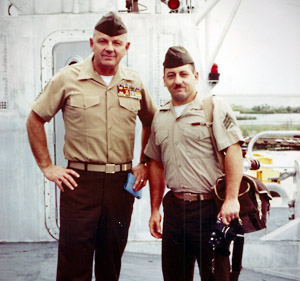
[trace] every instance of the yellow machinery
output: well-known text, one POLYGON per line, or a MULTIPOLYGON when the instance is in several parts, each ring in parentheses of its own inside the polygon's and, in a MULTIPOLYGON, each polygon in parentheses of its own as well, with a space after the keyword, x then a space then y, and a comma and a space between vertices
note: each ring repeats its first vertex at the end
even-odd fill
MULTIPOLYGON (((252 171, 251 170, 247 171, 247 174, 254 176, 261 180, 261 181, 265 183, 269 183, 273 182, 280 183, 280 181, 278 178, 280 174, 281 173, 277 170, 270 168, 260 167, 258 170, 252 171)), ((261 164, 274 164, 271 162, 273 162, 272 158, 269 158, 259 154, 253 154, 254 158, 258 160, 261 164)))

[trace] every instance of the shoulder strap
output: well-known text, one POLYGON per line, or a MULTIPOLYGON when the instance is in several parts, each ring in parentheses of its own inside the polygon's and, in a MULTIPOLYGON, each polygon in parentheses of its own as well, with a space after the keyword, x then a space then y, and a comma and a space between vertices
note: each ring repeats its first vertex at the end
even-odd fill
MULTIPOLYGON (((210 134, 213 146, 219 162, 221 168, 224 173, 224 154, 217 149, 217 145, 214 136, 212 128, 213 122, 213 95, 209 97, 205 97, 203 101, 204 108, 205 118, 207 122, 207 126, 210 134)), ((237 281, 239 277, 241 269, 242 269, 242 257, 243 255, 244 237, 242 236, 235 238, 233 246, 232 261, 232 270, 230 274, 230 280, 233 281, 237 281)))
POLYGON ((244 245, 244 237, 242 234, 241 236, 237 236, 234 240, 232 256, 232 267, 230 275, 230 281, 238 281, 240 273, 242 269, 242 261, 244 245))
POLYGON ((214 149, 216 154, 222 171, 224 172, 224 154, 217 149, 217 146, 215 138, 213 132, 212 128, 213 122, 213 100, 212 102, 213 94, 212 96, 206 97, 205 97, 203 101, 205 117, 207 125, 210 135, 214 149))

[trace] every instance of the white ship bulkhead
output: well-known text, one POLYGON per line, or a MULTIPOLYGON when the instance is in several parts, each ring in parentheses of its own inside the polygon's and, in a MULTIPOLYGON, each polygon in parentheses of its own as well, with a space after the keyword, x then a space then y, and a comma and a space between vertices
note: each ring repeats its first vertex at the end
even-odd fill
MULTIPOLYGON (((6 1, 1 1, 0 8, 0 145, 0 242, 24 242, 53 241, 58 238, 59 228, 59 192, 55 185, 44 178, 33 157, 28 143, 25 123, 32 102, 54 73, 59 69, 71 63, 83 60, 90 54, 89 39, 92 35, 94 24, 109 10, 118 11, 119 1, 92 1, 68 0, 40 1, 10 0, 11 5, 6 1)), ((131 45, 127 56, 123 59, 122 63, 138 71, 158 107, 169 99, 169 94, 163 84, 162 76, 163 72, 162 62, 167 49, 173 45, 182 45, 189 50, 203 76, 206 76, 211 57, 217 60, 221 66, 221 83, 213 90, 220 96, 228 94, 245 95, 265 93, 270 95, 277 94, 292 96, 300 93, 299 75, 300 59, 298 54, 300 46, 299 26, 300 10, 299 1, 268 1, 264 0, 242 1, 228 32, 221 42, 222 32, 215 32, 220 26, 221 19, 225 22, 234 6, 239 1, 225 0, 215 15, 211 13, 206 24, 202 23, 197 26, 197 17, 192 14, 161 14, 153 12, 136 14, 128 13, 120 14, 128 29, 128 37, 131 45), (265 19, 262 10, 271 16, 270 9, 277 13, 269 24, 265 19), (277 38, 273 44, 275 36, 282 36, 285 43, 279 44, 277 38), (219 52, 214 55, 213 46, 222 45, 219 52), (281 21, 273 30, 276 18, 281 21), (245 23, 256 28, 243 27, 245 23), (283 21, 287 16, 290 21, 283 21)), ((154 241, 149 232, 148 225, 150 214, 149 189, 147 185, 143 192, 143 198, 135 202, 129 237, 130 242, 154 241)), ((63 153, 64 129, 60 113, 46 127, 49 148, 53 161, 59 165, 66 165, 63 153)), ((285 259, 295 267, 300 265, 300 249, 292 242, 300 240, 300 222, 293 230, 296 237, 288 239, 295 250, 292 260, 290 252, 285 259)), ((256 267, 254 256, 257 252, 249 250, 249 255, 245 252, 244 266, 256 267)), ((138 120, 134 164, 138 164, 141 126, 138 120)), ((300 219, 299 191, 296 203, 296 220, 300 219)), ((217 1, 200 1, 199 9, 217 1)), ((206 81, 199 84, 199 91, 207 89, 206 81)), ((260 239, 259 247, 266 246, 260 239)), ((146 4, 154 1, 139 1, 146 4)), ((267 246, 268 251, 272 252, 271 248, 267 246)), ((300 186, 298 177, 298 191, 300 186)))

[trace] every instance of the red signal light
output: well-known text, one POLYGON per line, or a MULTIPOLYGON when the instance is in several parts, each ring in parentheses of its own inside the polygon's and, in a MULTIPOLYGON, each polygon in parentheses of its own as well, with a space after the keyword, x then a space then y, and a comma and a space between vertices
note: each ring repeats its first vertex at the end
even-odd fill
POLYGON ((178 0, 169 0, 168 3, 168 7, 173 10, 177 10, 180 6, 180 1, 178 0))
POLYGON ((211 73, 218 73, 218 66, 215 62, 212 66, 211 71, 211 73))

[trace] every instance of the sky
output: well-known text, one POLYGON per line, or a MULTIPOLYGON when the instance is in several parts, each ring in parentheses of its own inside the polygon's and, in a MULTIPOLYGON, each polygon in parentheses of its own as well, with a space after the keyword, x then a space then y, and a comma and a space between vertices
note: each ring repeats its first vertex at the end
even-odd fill
MULTIPOLYGON (((300 59, 300 0, 242 0, 235 17, 217 54, 215 61, 219 65, 220 79, 219 84, 215 87, 214 92, 219 95, 236 95, 246 97, 250 95, 281 96, 294 96, 296 99, 300 94, 300 81, 299 77, 300 59)), ((199 37, 206 39, 206 50, 201 50, 208 61, 214 51, 221 34, 234 6, 238 2, 234 0, 221 0, 213 9, 206 24, 208 32, 203 38, 203 31, 200 24, 199 37)), ((151 0, 139 0, 139 3, 147 5, 148 9, 145 13, 154 13, 155 9, 155 1, 151 0)), ((168 13, 167 5, 161 4, 162 13, 168 13)), ((118 0, 120 5, 125 4, 125 0, 118 0)), ((197 1, 203 4, 205 1, 197 1)))

